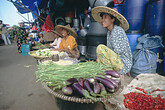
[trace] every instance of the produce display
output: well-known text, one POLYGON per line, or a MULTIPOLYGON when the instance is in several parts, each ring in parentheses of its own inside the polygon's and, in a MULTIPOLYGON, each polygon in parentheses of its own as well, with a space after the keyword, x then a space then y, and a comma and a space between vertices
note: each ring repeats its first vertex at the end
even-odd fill
POLYGON ((76 64, 64 66, 65 65, 59 65, 52 63, 54 62, 49 62, 49 64, 45 64, 47 65, 40 63, 38 66, 38 71, 36 71, 36 78, 38 79, 37 81, 45 82, 47 85, 48 86, 53 88, 53 90, 60 90, 62 91, 64 95, 68 95, 74 97, 79 97, 88 98, 94 100, 98 97, 105 97, 113 94, 117 89, 120 85, 120 75, 119 73, 115 71, 109 70, 109 67, 106 66, 95 62, 93 61, 89 61, 91 62, 85 62, 81 63, 81 62, 76 64))
POLYGON ((156 97, 152 97, 152 93, 156 92, 157 91, 165 91, 165 90, 158 89, 154 90, 150 91, 152 92, 146 92, 144 89, 137 87, 134 88, 138 90, 141 92, 131 92, 127 94, 124 94, 125 100, 124 98, 124 103, 125 107, 131 110, 165 110, 165 98, 162 98, 160 94, 159 93, 156 97))
POLYGON ((52 51, 49 49, 41 49, 37 50, 35 54, 38 56, 42 56, 49 57, 54 54, 58 54, 60 52, 56 51, 52 51))

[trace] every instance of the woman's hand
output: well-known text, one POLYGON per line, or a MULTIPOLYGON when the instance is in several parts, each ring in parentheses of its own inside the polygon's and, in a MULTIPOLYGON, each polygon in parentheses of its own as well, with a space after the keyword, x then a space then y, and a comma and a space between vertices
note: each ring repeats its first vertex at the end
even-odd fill
POLYGON ((63 50, 63 51, 69 53, 70 49, 68 48, 64 49, 63 50))
POLYGON ((123 81, 124 79, 124 74, 121 74, 120 77, 123 81))
POLYGON ((51 51, 60 51, 57 49, 51 49, 51 51))

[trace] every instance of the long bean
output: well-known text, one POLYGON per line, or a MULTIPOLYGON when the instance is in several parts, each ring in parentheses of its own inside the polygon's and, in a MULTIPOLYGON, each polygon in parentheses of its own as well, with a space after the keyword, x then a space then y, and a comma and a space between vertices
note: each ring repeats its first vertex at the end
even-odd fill
POLYGON ((105 74, 104 73, 104 69, 106 69, 110 68, 104 65, 102 65, 92 61, 88 62, 85 62, 72 65, 67 66, 63 66, 55 64, 51 62, 50 63, 45 65, 43 64, 39 64, 38 67, 38 71, 36 71, 36 78, 39 78, 37 79, 41 81, 50 82, 47 84, 53 85, 57 85, 62 84, 63 81, 65 81, 70 78, 87 78, 97 76, 99 76, 98 72, 99 73, 105 74))

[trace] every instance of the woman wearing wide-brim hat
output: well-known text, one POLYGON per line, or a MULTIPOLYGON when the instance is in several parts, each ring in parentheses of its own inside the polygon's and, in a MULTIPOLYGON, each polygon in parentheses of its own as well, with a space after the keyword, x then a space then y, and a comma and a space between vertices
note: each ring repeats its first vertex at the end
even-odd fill
MULTIPOLYGON (((97 54, 97 61, 103 64, 108 65, 112 68, 111 69, 118 71, 121 74, 125 74, 129 73, 132 66, 132 55, 129 43, 125 31, 129 29, 129 25, 126 19, 119 13, 115 9, 107 7, 108 6, 99 6, 92 9, 92 15, 94 19, 104 27, 108 29, 107 36, 107 46, 100 44, 97 48, 96 50, 97 54)), ((123 76, 125 75, 120 75, 123 76)))
POLYGON ((77 47, 77 43, 75 37, 77 37, 77 36, 76 32, 72 29, 71 29, 70 25, 62 26, 64 25, 57 25, 55 28, 56 31, 61 33, 62 37, 63 37, 61 41, 60 45, 58 49, 55 49, 61 52, 65 52, 69 57, 74 58, 79 58, 80 54, 79 55, 79 51, 77 47))

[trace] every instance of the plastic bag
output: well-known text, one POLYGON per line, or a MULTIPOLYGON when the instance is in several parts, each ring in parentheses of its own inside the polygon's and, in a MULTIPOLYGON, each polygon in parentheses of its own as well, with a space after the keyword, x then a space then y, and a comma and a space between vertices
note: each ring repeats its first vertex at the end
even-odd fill
POLYGON ((143 37, 138 38, 138 43, 136 47, 134 52, 133 53, 133 65, 131 69, 131 74, 134 78, 135 77, 138 75, 144 73, 142 74, 149 73, 154 73, 152 74, 156 73, 157 65, 157 57, 156 53, 151 50, 159 47, 163 47, 163 46, 160 36, 149 36, 149 34, 146 34, 142 36, 143 37))

